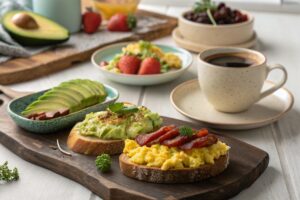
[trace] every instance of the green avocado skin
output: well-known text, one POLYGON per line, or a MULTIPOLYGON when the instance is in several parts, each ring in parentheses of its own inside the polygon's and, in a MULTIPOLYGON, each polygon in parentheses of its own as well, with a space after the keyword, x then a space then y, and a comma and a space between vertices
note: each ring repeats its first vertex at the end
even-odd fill
POLYGON ((24 37, 13 32, 4 27, 4 28, 10 35, 13 39, 21 45, 24 46, 31 46, 36 47, 40 46, 53 45, 62 43, 68 41, 70 37, 70 33, 68 36, 68 37, 63 40, 58 40, 44 39, 40 39, 34 38, 24 37))

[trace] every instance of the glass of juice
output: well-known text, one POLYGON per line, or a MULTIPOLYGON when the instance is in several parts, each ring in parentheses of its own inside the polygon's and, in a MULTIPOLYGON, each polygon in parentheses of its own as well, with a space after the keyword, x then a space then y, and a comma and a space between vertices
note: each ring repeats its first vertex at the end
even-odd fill
POLYGON ((135 12, 140 1, 141 0, 93 0, 94 7, 100 12, 103 18, 107 20, 115 14, 117 13, 130 14, 134 13, 135 12))

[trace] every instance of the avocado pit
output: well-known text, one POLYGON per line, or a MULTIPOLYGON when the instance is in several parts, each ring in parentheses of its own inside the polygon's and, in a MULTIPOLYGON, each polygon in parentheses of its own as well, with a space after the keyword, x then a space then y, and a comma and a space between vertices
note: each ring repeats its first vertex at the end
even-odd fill
POLYGON ((15 14, 12 18, 12 22, 17 26, 20 28, 29 30, 38 29, 39 27, 36 21, 33 17, 28 14, 24 13, 19 13, 15 14))

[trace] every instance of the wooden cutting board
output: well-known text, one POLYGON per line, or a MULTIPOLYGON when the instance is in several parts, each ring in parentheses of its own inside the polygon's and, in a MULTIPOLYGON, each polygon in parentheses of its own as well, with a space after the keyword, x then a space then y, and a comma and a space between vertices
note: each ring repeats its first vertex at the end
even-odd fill
POLYGON ((112 33, 107 31, 102 26, 102 30, 94 34, 90 35, 83 33, 78 33, 72 37, 66 44, 59 45, 39 54, 26 58, 16 58, 0 64, 0 84, 9 84, 26 81, 53 73, 70 67, 75 63, 89 60, 93 52, 99 48, 113 43, 143 39, 144 40, 152 40, 166 36, 171 34, 172 30, 177 26, 177 19, 172 17, 151 12, 140 10, 136 13, 138 20, 138 26, 134 32, 126 33, 112 33))
MULTIPOLYGON (((66 141, 68 135, 68 131, 43 136, 30 133, 18 128, 12 120, 8 116, 6 112, 7 103, 9 99, 0 94, 3 103, 0 109, 0 142, 23 159, 51 170, 61 175, 71 179, 81 184, 89 189, 96 194, 105 199, 122 200, 139 200, 162 199, 168 200, 183 199, 203 199, 208 200, 227 199, 237 194, 242 190, 250 186, 264 171, 268 167, 269 158, 268 154, 262 150, 233 138, 219 134, 219 138, 231 147, 230 154, 230 162, 228 168, 219 176, 198 183, 188 184, 155 184, 143 182, 129 178, 121 174, 118 163, 118 156, 113 157, 112 169, 109 173, 103 174, 97 171, 94 163, 95 157, 91 157, 73 153, 71 157, 64 155, 59 151, 55 149, 56 145, 56 140, 58 138, 63 149, 67 150, 66 141)), ((164 117, 165 124, 185 125, 189 125, 195 128, 200 128, 200 126, 175 119, 164 117)))

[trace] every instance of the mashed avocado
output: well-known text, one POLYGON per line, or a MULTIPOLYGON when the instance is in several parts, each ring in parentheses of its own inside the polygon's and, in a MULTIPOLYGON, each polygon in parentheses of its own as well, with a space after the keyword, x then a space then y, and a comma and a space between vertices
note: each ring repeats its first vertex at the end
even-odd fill
POLYGON ((75 125, 75 129, 83 136, 92 136, 97 137, 103 139, 128 139, 126 138, 134 139, 138 134, 151 132, 157 129, 161 126, 162 122, 162 118, 156 113, 151 112, 150 110, 145 107, 138 107, 138 111, 133 113, 129 113, 122 115, 112 112, 108 110, 95 113, 91 113, 86 116, 85 120, 75 125))

